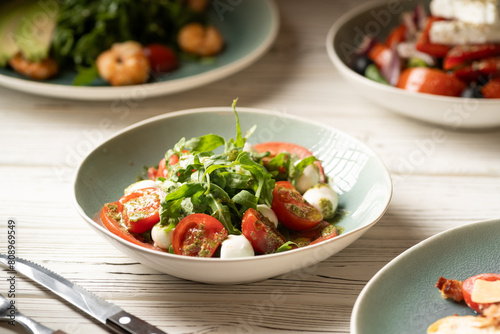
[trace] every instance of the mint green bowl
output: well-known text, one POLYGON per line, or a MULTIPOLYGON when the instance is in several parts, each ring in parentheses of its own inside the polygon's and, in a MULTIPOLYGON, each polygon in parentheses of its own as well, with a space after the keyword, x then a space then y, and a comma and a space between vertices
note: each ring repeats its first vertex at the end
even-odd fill
POLYGON ((105 203, 115 201, 123 195, 123 190, 134 181, 144 166, 155 165, 181 137, 189 138, 214 132, 228 139, 235 137, 236 130, 234 113, 231 108, 220 107, 188 110, 166 114, 140 122, 120 132, 93 150, 83 161, 77 171, 74 181, 74 193, 76 208, 85 221, 99 234, 126 254, 147 266, 171 275, 191 280, 208 283, 241 283, 261 280, 314 264, 325 259, 341 250, 357 239, 380 219, 388 207, 392 194, 392 184, 388 171, 371 149, 356 139, 336 129, 295 117, 257 109, 237 108, 243 133, 255 124, 257 129, 248 142, 284 141, 299 144, 308 148, 321 160, 326 174, 333 178, 332 185, 339 194, 339 206, 348 212, 339 224, 345 231, 338 237, 316 245, 281 253, 241 259, 197 258, 180 256, 151 250, 132 244, 112 234, 94 219, 105 203))

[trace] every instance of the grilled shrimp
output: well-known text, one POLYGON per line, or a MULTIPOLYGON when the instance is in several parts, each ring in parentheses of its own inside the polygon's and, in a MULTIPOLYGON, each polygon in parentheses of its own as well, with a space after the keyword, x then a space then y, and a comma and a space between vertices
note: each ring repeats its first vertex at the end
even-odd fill
POLYGON ((16 55, 9 60, 9 64, 14 70, 22 75, 35 80, 45 80, 50 78, 58 73, 58 64, 54 60, 50 58, 46 58, 38 62, 33 62, 26 59, 21 53, 17 53, 16 55))
POLYGON ((96 62, 99 74, 102 78, 114 86, 132 85, 145 83, 149 79, 150 65, 148 58, 144 55, 142 45, 133 41, 128 41, 126 42, 113 44, 111 48, 105 51, 99 55, 96 62))
POLYGON ((178 36, 178 46, 185 52, 201 56, 213 56, 221 52, 224 46, 223 38, 219 31, 215 27, 211 26, 205 27, 198 23, 190 23, 180 29, 178 36))

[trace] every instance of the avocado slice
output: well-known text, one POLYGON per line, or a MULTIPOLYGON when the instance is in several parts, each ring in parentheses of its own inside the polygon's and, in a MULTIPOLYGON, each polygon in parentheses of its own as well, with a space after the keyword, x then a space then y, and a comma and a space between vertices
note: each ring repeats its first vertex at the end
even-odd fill
POLYGON ((17 46, 26 59, 30 61, 37 62, 45 58, 49 55, 53 33, 56 25, 59 6, 47 7, 42 6, 40 1, 29 1, 23 5, 22 15, 16 27, 14 40, 17 46))
POLYGON ((16 28, 21 18, 22 10, 22 6, 19 2, 12 1, 0 5, 0 15, 0 67, 4 67, 8 62, 19 50, 14 38, 15 34, 16 28))

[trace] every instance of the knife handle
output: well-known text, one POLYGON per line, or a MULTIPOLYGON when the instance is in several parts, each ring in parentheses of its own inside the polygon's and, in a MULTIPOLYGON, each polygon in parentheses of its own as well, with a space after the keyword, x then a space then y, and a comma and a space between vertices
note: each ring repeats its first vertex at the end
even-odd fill
POLYGON ((124 334, 168 334, 161 330, 142 320, 122 310, 106 319, 106 325, 117 333, 124 334))

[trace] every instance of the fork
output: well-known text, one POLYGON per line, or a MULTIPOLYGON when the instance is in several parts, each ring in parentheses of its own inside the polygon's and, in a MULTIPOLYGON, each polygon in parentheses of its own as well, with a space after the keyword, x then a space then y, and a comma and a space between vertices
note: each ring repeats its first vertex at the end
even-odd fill
POLYGON ((30 318, 26 316, 17 310, 17 308, 12 308, 10 301, 0 294, 0 321, 14 321, 19 324, 23 326, 29 333, 34 334, 65 334, 61 331, 55 331, 47 327, 46 327, 30 318), (15 317, 11 317, 11 313, 13 309, 15 317))

